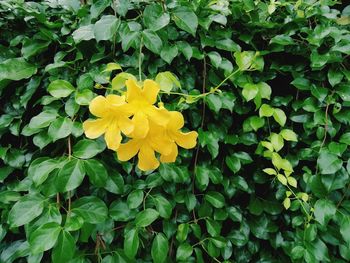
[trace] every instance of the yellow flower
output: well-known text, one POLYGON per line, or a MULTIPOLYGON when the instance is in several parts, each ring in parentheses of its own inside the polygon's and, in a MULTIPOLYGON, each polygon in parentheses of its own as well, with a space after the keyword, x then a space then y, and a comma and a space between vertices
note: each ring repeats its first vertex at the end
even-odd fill
POLYGON ((144 81, 142 90, 138 85, 134 79, 130 79, 126 81, 127 92, 126 95, 126 100, 130 109, 134 115, 132 119, 135 126, 133 137, 136 138, 145 138, 147 135, 150 128, 150 121, 162 126, 165 126, 169 120, 169 116, 167 111, 158 109, 158 108, 152 104, 156 103, 158 93, 160 89, 158 85, 155 81, 147 79, 144 81))
POLYGON ((177 145, 183 148, 188 149, 196 147, 196 140, 198 136, 197 132, 193 131, 185 133, 180 130, 184 125, 184 120, 183 116, 180 112, 174 111, 167 113, 170 115, 170 119, 166 127, 166 132, 169 139, 174 142, 168 147, 171 147, 171 152, 168 154, 161 154, 160 161, 164 163, 175 162, 176 158, 178 154, 178 150, 177 145))
POLYGON ((159 166, 159 162, 155 155, 155 152, 166 155, 169 155, 171 151, 171 147, 169 147, 173 142, 167 137, 165 129, 161 126, 154 123, 150 120, 149 131, 145 138, 141 138, 133 137, 136 129, 130 136, 132 137, 127 143, 121 144, 117 151, 118 159, 121 161, 128 161, 137 154, 138 156, 138 165, 139 169, 143 171, 154 170, 159 166))
POLYGON ((92 100, 89 106, 90 111, 94 116, 99 117, 99 119, 93 120, 88 120, 83 123, 83 127, 85 134, 88 138, 93 139, 97 138, 103 134, 105 134, 105 140, 108 148, 113 150, 117 150, 122 140, 121 131, 127 135, 131 133, 134 129, 134 126, 132 122, 129 118, 133 113, 128 109, 124 96, 113 95, 109 95, 106 97, 98 96, 92 100))

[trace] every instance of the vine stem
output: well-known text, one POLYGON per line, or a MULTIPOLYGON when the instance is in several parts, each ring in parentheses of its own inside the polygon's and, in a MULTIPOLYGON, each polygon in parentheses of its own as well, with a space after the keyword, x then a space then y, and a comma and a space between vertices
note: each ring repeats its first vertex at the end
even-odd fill
MULTIPOLYGON (((206 58, 204 54, 203 62, 202 81, 202 94, 206 93, 206 79, 207 75, 206 58)), ((199 147, 200 147, 199 143, 198 143, 195 154, 194 163, 194 176, 196 172, 196 171, 199 153, 199 147)), ((202 112, 201 129, 203 129, 204 125, 205 114, 206 108, 205 101, 203 101, 202 106, 202 112)), ((195 178, 193 178, 192 185, 192 193, 195 194, 195 178)), ((194 209, 192 211, 194 222, 196 223, 197 221, 194 209)))
POLYGON ((139 69, 139 80, 142 81, 142 53, 143 43, 143 39, 141 36, 140 42, 139 57, 138 65, 139 69))

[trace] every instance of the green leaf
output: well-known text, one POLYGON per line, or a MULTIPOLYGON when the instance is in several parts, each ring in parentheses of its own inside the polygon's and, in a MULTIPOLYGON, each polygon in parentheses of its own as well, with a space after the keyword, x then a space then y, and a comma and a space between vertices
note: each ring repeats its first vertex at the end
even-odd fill
POLYGON ((39 114, 31 119, 29 123, 29 128, 33 129, 37 129, 42 128, 49 126, 51 122, 55 120, 57 116, 57 112, 56 111, 46 110, 48 111, 44 111, 39 114))
POLYGON ((183 41, 179 41, 178 43, 177 41, 177 45, 180 52, 181 51, 185 57, 188 61, 190 60, 193 54, 193 50, 189 44, 187 42, 183 41))
POLYGON ((130 259, 134 258, 137 253, 139 247, 139 243, 138 230, 136 229, 131 229, 125 234, 124 243, 124 252, 130 259))
POLYGON ((94 196, 86 196, 79 199, 72 203, 72 213, 73 213, 83 218, 85 222, 93 224, 98 224, 103 222, 107 220, 108 214, 108 210, 104 202, 98 198, 94 196))
POLYGON ((168 13, 164 13, 161 6, 158 4, 150 4, 152 5, 147 5, 143 12, 143 17, 145 26, 149 29, 153 31, 157 31, 163 28, 168 25, 170 21, 170 17, 168 13))
POLYGON ((297 135, 293 130, 287 129, 283 129, 280 133, 280 134, 283 138, 284 139, 288 141, 292 141, 297 142, 297 135))
POLYGON ((301 90, 310 90, 311 84, 311 82, 307 79, 303 77, 298 77, 294 79, 291 83, 293 85, 298 89, 301 90))
POLYGON ((154 53, 159 55, 162 49, 163 45, 162 41, 156 33, 152 31, 147 29, 142 32, 143 40, 146 47, 148 49, 154 53))
POLYGON ((165 198, 165 197, 158 195, 153 199, 153 200, 155 204, 156 208, 159 213, 160 216, 167 219, 171 217, 173 207, 172 206, 168 199, 165 198))
POLYGON ((35 159, 30 165, 28 169, 28 176, 32 179, 36 186, 40 185, 47 179, 49 174, 55 169, 59 167, 58 162, 56 159, 50 159, 46 157, 42 157, 42 158, 35 159))
POLYGON ((195 36, 196 31, 198 26, 198 19, 195 13, 189 8, 185 6, 179 6, 173 10, 172 17, 172 18, 177 26, 181 29, 195 36))
POLYGON ((112 203, 109 210, 110 216, 110 217, 116 221, 119 221, 126 222, 131 219, 133 218, 134 213, 131 211, 126 203, 120 201, 116 201, 112 203))
POLYGON ((166 261, 167 256, 169 249, 168 241, 164 234, 159 232, 153 240, 151 250, 151 255, 154 263, 162 263, 166 261))
POLYGON ((75 89, 68 81, 64 80, 54 80, 54 81, 50 83, 47 89, 50 94, 51 95, 56 98, 61 98, 69 96, 75 89))
POLYGON ((181 243, 186 240, 189 232, 189 224, 185 223, 181 223, 183 224, 178 225, 176 236, 176 239, 181 243))
POLYGON ((52 262, 57 263, 65 263, 72 259, 76 250, 75 244, 75 240, 72 235, 68 232, 66 231, 62 231, 59 236, 57 242, 56 246, 53 248, 52 253, 52 262))
POLYGON ((75 30, 72 34, 73 38, 76 43, 83 41, 91 40, 91 39, 95 38, 94 31, 94 26, 93 24, 89 24, 89 25, 82 26, 75 30))
POLYGON ((175 75, 169 71, 165 71, 167 72, 162 72, 158 73, 155 79, 155 81, 159 84, 160 90, 161 90, 165 92, 169 92, 174 88, 180 88, 181 86, 180 82, 179 81, 175 75))
POLYGON ((85 160, 84 163, 85 170, 87 175, 88 175, 90 182, 94 185, 98 187, 104 187, 106 184, 108 177, 108 173, 104 165, 99 161, 94 159, 89 159, 91 160, 85 160))
POLYGON ((94 34, 97 42, 101 41, 102 40, 110 40, 112 41, 114 36, 116 33, 119 25, 119 21, 118 18, 113 15, 104 15, 95 23, 94 30, 94 34))
POLYGON ((221 99, 218 95, 214 94, 207 95, 205 99, 208 104, 209 108, 215 112, 216 113, 220 112, 219 111, 222 107, 222 103, 221 99))
POLYGON ((144 195, 143 191, 139 189, 136 189, 129 194, 127 198, 127 203, 130 209, 134 209, 141 205, 142 201, 143 201, 144 195))
POLYGON ((237 173, 241 168, 241 163, 239 159, 235 156, 234 155, 230 155, 225 158, 225 162, 229 168, 229 169, 235 173, 237 173))
POLYGON ((225 206, 225 200, 224 196, 220 193, 212 191, 209 191, 204 197, 206 201, 207 201, 216 208, 221 208, 225 206))
POLYGON ((350 216, 348 215, 344 215, 343 218, 340 223, 340 232, 345 242, 349 245, 350 243, 350 234, 349 236, 350 230, 350 216))
POLYGON ((77 91, 75 94, 75 102, 79 105, 89 105, 91 101, 94 97, 95 96, 93 92, 89 89, 84 89, 80 91, 77 91))
POLYGON ((165 46, 162 49, 160 54, 161 58, 169 64, 171 64, 171 63, 176 56, 178 55, 178 50, 177 46, 170 46, 169 44, 165 46))
POLYGON ((70 191, 77 188, 82 182, 85 176, 85 170, 82 161, 77 159, 74 159, 67 161, 58 173, 55 183, 56 189, 60 192, 65 192, 70 191))
POLYGON ((64 138, 70 135, 73 127, 73 123, 71 119, 59 117, 59 118, 53 121, 50 125, 48 130, 48 134, 52 140, 54 142, 59 139, 64 138))
POLYGON ((284 145, 284 141, 282 136, 280 135, 275 133, 271 133, 270 137, 272 145, 276 152, 280 151, 282 149, 284 145))
POLYGON ((193 248, 190 244, 186 243, 181 243, 177 249, 176 256, 176 260, 179 261, 185 261, 191 256, 193 252, 193 248))
POLYGON ((16 203, 14 205, 11 209, 8 215, 8 222, 11 226, 12 227, 16 227, 24 225, 30 222, 36 218, 40 215, 41 215, 44 207, 44 201, 41 197, 37 196, 29 195, 27 195, 23 197, 16 203))
POLYGON ((218 52, 214 51, 212 51, 207 54, 212 64, 215 68, 218 68, 220 65, 222 61, 222 57, 221 56, 218 52))
POLYGON ((33 65, 26 62, 24 58, 11 58, 0 62, 0 81, 5 80, 15 80, 15 81, 28 78, 35 74, 37 72, 37 68, 33 65))
POLYGON ((50 249, 55 245, 59 235, 62 229, 60 225, 58 223, 54 222, 50 222, 43 225, 42 225, 31 233, 28 239, 29 245, 30 243, 30 248, 33 254, 37 254, 41 252, 46 251, 50 249))
POLYGON ((98 153, 102 152, 105 148, 105 144, 102 143, 95 140, 84 139, 82 140, 81 140, 73 146, 73 155, 78 158, 84 159, 88 159, 93 157, 97 155, 98 153))
POLYGON ((332 87, 333 87, 341 82, 343 78, 343 73, 338 69, 332 68, 328 70, 328 75, 327 73, 328 80, 332 87))
POLYGON ((110 0, 98 0, 92 4, 90 8, 91 17, 94 18, 96 18, 111 4, 110 0))
POLYGON ((285 125, 287 117, 286 119, 286 117, 285 113, 281 109, 275 108, 273 113, 273 117, 277 123, 278 122, 282 127, 285 125))
POLYGON ((140 212, 136 215, 135 221, 135 225, 138 227, 145 227, 151 224, 159 217, 159 213, 156 210, 149 208, 146 209, 140 212))
POLYGON ((339 170, 340 170, 343 164, 343 162, 342 160, 338 158, 338 156, 332 153, 326 151, 322 151, 319 156, 317 160, 317 164, 320 170, 320 173, 323 174, 333 174, 339 170))
POLYGON ((124 87, 125 87, 125 84, 126 80, 131 79, 137 80, 136 79, 132 74, 124 72, 117 74, 112 80, 112 89, 115 90, 119 90, 124 87))
POLYGON ((259 110, 259 116, 262 117, 269 117, 273 116, 274 113, 274 109, 270 106, 266 104, 265 104, 261 105, 261 106, 259 110))
POLYGON ((203 191, 204 190, 206 189, 209 183, 209 170, 204 166, 197 166, 195 172, 195 178, 196 182, 199 187, 199 189, 203 191))
POLYGON ((247 100, 245 101, 249 101, 255 98, 256 95, 258 94, 259 90, 258 86, 252 83, 248 83, 244 85, 242 92, 243 97, 247 100))
POLYGON ((327 225, 329 220, 334 216, 336 212, 336 208, 334 204, 330 200, 324 199, 320 199, 315 202, 314 210, 315 220, 317 221, 323 226, 327 225))

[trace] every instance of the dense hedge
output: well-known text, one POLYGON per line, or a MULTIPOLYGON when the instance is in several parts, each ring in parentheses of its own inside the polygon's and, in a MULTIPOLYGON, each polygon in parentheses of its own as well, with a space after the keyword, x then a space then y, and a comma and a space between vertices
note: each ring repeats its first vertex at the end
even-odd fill
POLYGON ((107 0, 87 1, 68 0, 27 2, 17 0, 0 1, 0 184, 0 262, 309 262, 350 262, 349 150, 350 140, 350 31, 350 7, 332 0, 279 1, 227 0, 172 1, 107 0), (142 172, 137 166, 137 157, 127 163, 119 161, 114 151, 107 149, 103 138, 87 139, 81 123, 91 117, 88 105, 97 95, 125 94, 125 79, 155 79, 161 87, 159 98, 168 110, 180 111, 184 116, 186 129, 198 131, 197 147, 193 149, 180 149, 176 164, 162 163, 157 170, 142 172))

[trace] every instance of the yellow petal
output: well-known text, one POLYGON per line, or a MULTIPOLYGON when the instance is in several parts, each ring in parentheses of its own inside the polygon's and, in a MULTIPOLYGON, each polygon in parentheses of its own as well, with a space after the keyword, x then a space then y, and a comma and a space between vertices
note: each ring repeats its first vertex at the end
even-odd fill
POLYGON ((137 154, 139 150, 141 145, 141 141, 138 139, 132 139, 127 142, 123 144, 121 144, 117 150, 117 155, 119 160, 122 161, 127 161, 129 160, 137 154))
POLYGON ((149 122, 147 117, 144 113, 140 112, 139 112, 135 114, 132 120, 134 125, 134 130, 132 134, 132 137, 135 138, 144 138, 147 136, 149 129, 149 122))
POLYGON ((196 140, 198 136, 198 133, 194 131, 190 131, 192 132, 185 133, 181 132, 177 132, 173 139, 175 140, 177 144, 183 148, 187 149, 194 148, 196 145, 196 140))
POLYGON ((142 98, 142 95, 141 88, 139 87, 134 79, 128 79, 125 83, 127 88, 127 92, 126 97, 127 102, 130 102, 136 99, 138 99, 142 98))
POLYGON ((106 132, 106 128, 109 122, 104 119, 98 119, 96 120, 88 120, 83 123, 83 129, 85 133, 86 137, 90 138, 91 139, 95 139, 99 137, 106 132))
POLYGON ((153 104, 156 102, 157 98, 157 96, 160 90, 159 86, 155 81, 148 79, 147 78, 144 82, 144 86, 142 92, 143 97, 151 104, 153 104))
POLYGON ((118 126, 116 121, 114 121, 110 123, 106 130, 105 137, 106 144, 108 148, 115 151, 119 148, 122 138, 119 127, 118 126))
POLYGON ((176 130, 176 131, 180 129, 184 126, 184 119, 183 115, 179 112, 175 111, 171 111, 170 113, 169 111, 170 119, 170 120, 168 124, 168 128, 172 130, 176 130))
POLYGON ((167 155, 171 153, 172 149, 172 144, 175 144, 164 134, 152 134, 152 136, 149 140, 150 146, 156 151, 164 155, 167 155))
POLYGON ((126 104, 125 99, 125 98, 126 97, 113 94, 111 94, 106 96, 106 100, 109 101, 107 102, 113 106, 119 106, 125 104, 126 104))
POLYGON ((157 168, 159 166, 159 162, 155 156, 155 153, 153 149, 146 143, 141 146, 138 156, 139 159, 138 164, 139 169, 143 171, 153 170, 157 168))
POLYGON ((174 143, 172 143, 171 150, 170 154, 166 155, 161 154, 160 161, 163 163, 168 163, 175 162, 176 160, 176 158, 178 154, 178 148, 176 144, 174 143))
POLYGON ((92 114, 98 117, 102 117, 107 115, 108 113, 108 102, 105 97, 101 96, 97 96, 90 102, 89 109, 92 114))
POLYGON ((146 113, 150 120, 157 124, 162 126, 166 126, 168 123, 170 119, 169 111, 168 111, 165 109, 161 109, 157 108, 154 106, 149 106, 151 107, 147 107, 144 111, 146 113))
POLYGON ((134 128, 134 123, 128 118, 124 116, 120 116, 118 120, 118 125, 121 131, 126 135, 128 135, 133 132, 134 128))

